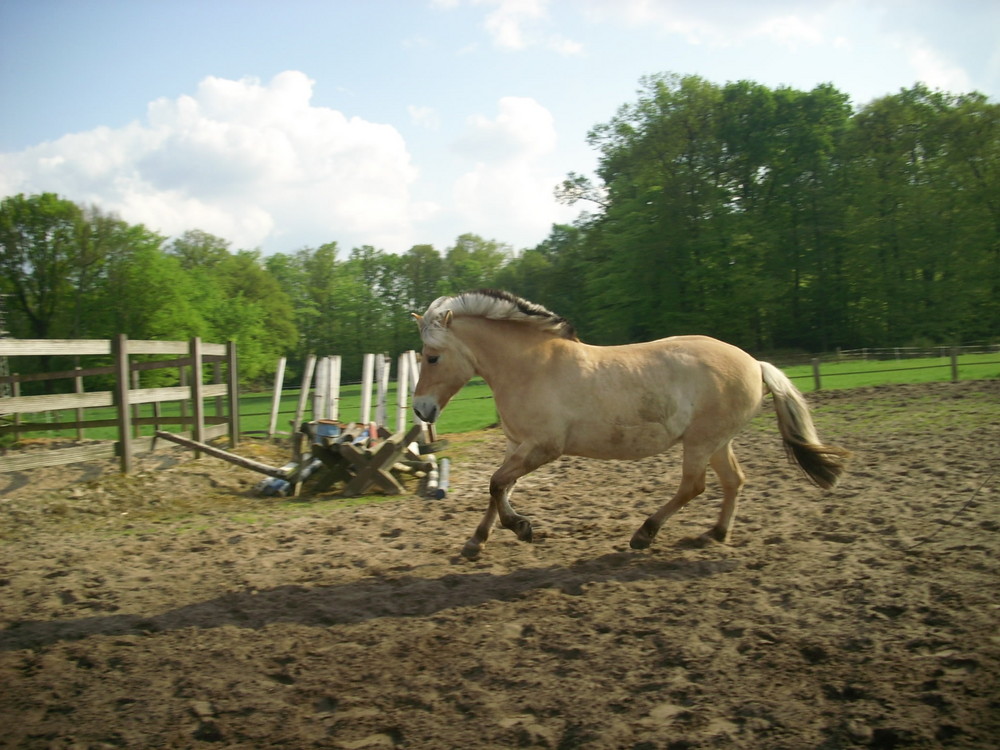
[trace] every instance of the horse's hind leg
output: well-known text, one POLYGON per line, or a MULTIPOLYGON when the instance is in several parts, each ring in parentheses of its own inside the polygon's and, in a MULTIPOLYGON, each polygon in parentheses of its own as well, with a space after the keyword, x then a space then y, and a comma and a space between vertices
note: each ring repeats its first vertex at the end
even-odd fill
POLYGON ((711 456, 710 462, 713 469, 718 476, 723 492, 723 502, 719 518, 715 526, 706 533, 706 537, 725 543, 729 542, 733 522, 737 510, 740 491, 744 483, 745 476, 733 452, 731 442, 711 456))
POLYGON ((634 549, 644 549, 649 547, 665 521, 695 497, 704 492, 707 460, 702 454, 694 456, 685 449, 681 482, 673 498, 650 516, 646 520, 633 536, 629 545, 634 549))

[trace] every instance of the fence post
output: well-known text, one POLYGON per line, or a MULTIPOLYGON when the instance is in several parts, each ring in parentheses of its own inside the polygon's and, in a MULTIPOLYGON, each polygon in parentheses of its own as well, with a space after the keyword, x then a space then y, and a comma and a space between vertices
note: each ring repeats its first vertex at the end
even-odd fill
MULTIPOLYGON (((76 409, 77 433, 77 440, 81 442, 84 440, 84 431, 83 427, 84 411, 81 407, 76 409)), ((74 379, 74 390, 76 394, 81 394, 84 392, 83 385, 83 378, 77 374, 74 379)), ((76 365, 74 369, 79 372, 82 369, 79 365, 79 357, 76 357, 76 365)))
MULTIPOLYGON (((20 439, 20 434, 18 428, 21 423, 21 414, 16 412, 13 416, 13 439, 16 444, 20 439)), ((21 396, 20 380, 15 380, 12 384, 11 390, 13 397, 17 398, 21 396)), ((14 379, 19 377, 19 373, 15 372, 13 375, 14 379)))
POLYGON ((959 380, 958 369, 958 348, 953 346, 950 350, 951 376, 952 382, 956 384, 959 380))
POLYGON ((237 343, 231 339, 227 344, 227 382, 229 419, 229 432, 230 448, 237 446, 239 442, 240 426, 238 359, 237 343))
MULTIPOLYGON (((190 341, 189 347, 191 363, 191 372, 190 397, 192 401, 193 414, 192 437, 196 442, 204 442, 204 415, 202 357, 202 343, 200 337, 193 337, 190 341)), ((194 456, 197 459, 201 457, 201 451, 194 450, 194 456)))
POLYGON ((112 349, 115 371, 114 401, 116 408, 116 412, 119 446, 120 465, 122 473, 127 474, 131 472, 133 464, 131 437, 131 422, 129 400, 130 369, 127 349, 128 341, 126 334, 119 334, 112 341, 112 349))
POLYGON ((811 360, 814 383, 814 387, 816 391, 821 390, 820 361, 817 357, 811 360))
MULTIPOLYGON (((132 404, 133 436, 137 438, 141 437, 141 426, 139 421, 141 417, 141 404, 132 404)), ((141 384, 139 370, 131 371, 131 388, 137 391, 141 389, 141 384)))

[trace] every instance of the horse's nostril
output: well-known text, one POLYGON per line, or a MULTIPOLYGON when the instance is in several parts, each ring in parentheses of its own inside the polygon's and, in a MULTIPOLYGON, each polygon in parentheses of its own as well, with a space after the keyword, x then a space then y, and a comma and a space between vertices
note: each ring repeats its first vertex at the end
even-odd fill
POLYGON ((438 414, 438 407, 434 404, 414 404, 413 408, 414 412, 421 421, 429 423, 433 423, 435 421, 438 414))

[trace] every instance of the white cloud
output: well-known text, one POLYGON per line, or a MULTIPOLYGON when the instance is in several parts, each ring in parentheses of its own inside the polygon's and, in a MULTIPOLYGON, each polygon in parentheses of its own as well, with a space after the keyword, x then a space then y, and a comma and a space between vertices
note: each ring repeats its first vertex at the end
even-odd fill
MULTIPOLYGON (((552 22, 549 10, 550 0, 465 0, 474 6, 491 7, 482 24, 495 46, 501 49, 515 51, 538 47, 551 50, 566 56, 580 55, 583 51, 583 45, 558 33, 547 31, 552 22)), ((453 9, 461 5, 461 0, 435 0, 434 5, 443 9, 453 9)), ((476 49, 473 44, 464 49, 476 49)))
POLYGON ((441 125, 441 118, 439 113, 435 108, 424 106, 411 105, 406 107, 412 123, 420 127, 430 130, 439 130, 441 125))
POLYGON ((591 0, 587 8, 591 21, 604 22, 609 20, 622 21, 631 26, 653 26, 683 37, 690 44, 726 47, 736 45, 752 37, 761 36, 784 45, 795 46, 801 43, 815 44, 822 40, 820 18, 828 9, 836 4, 835 0, 815 0, 806 4, 800 0, 757 0, 753 3, 742 0, 716 0, 710 3, 687 0, 591 0))
POLYGON ((498 103, 499 112, 493 120, 480 114, 470 116, 467 121, 468 128, 455 145, 461 153, 477 158, 491 160, 524 160, 547 154, 555 148, 556 132, 554 120, 550 112, 531 97, 502 97, 498 103))
POLYGON ((939 52, 917 37, 909 36, 900 43, 910 65, 915 72, 917 79, 933 89, 939 89, 956 93, 970 91, 973 87, 969 76, 965 70, 958 65, 944 58, 939 52))
POLYGON ((403 138, 396 129, 311 104, 313 82, 301 72, 288 71, 263 84, 255 79, 230 80, 211 77, 202 80, 195 94, 151 102, 146 120, 118 129, 101 128, 71 135, 18 152, 0 155, 0 189, 3 193, 52 191, 82 203, 94 203, 170 236, 196 227, 228 239, 237 247, 289 251, 301 246, 337 240, 346 245, 365 243, 394 250, 406 249, 413 240, 413 224, 435 210, 433 205, 413 203, 409 191, 417 176, 403 138))
POLYGON ((553 189, 563 178, 546 170, 546 158, 556 147, 555 121, 547 109, 531 98, 505 97, 498 101, 498 113, 493 119, 478 114, 469 118, 467 131, 455 146, 459 153, 473 160, 473 166, 457 179, 454 186, 454 202, 463 224, 479 235, 507 240, 512 239, 513 229, 522 236, 544 237, 552 223, 571 221, 578 211, 559 205, 554 198, 553 189))

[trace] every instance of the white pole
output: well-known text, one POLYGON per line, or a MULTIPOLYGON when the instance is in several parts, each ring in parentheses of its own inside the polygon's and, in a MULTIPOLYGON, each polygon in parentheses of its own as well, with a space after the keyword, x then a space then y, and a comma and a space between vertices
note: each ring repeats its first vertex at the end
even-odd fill
POLYGON ((386 417, 387 375, 385 371, 385 366, 388 362, 388 358, 382 353, 377 353, 375 359, 376 398, 375 421, 377 425, 384 426, 387 421, 386 417))
POLYGON ((410 350, 405 353, 410 363, 410 390, 411 394, 415 391, 416 385, 419 378, 420 371, 420 367, 414 350, 410 350))
POLYGON ((322 357, 317 363, 315 374, 315 387, 313 395, 313 419, 316 420, 325 418, 327 411, 328 384, 329 380, 330 366, 329 357, 322 357))
MULTIPOLYGON (((415 392, 416 385, 419 378, 420 371, 420 367, 414 350, 410 350, 405 353, 409 361, 410 377, 410 388, 411 394, 415 392)), ((421 425, 422 433, 425 442, 433 442, 432 434, 432 430, 428 424, 422 420, 416 420, 421 425)))
POLYGON ((335 420, 339 420, 339 409, 341 374, 341 368, 342 360, 340 355, 331 355, 330 386, 330 405, 329 418, 335 420))
POLYGON ((363 425, 367 425, 370 421, 371 413, 371 394, 374 370, 374 354, 365 354, 363 360, 362 389, 361 398, 360 420, 363 425))
POLYGON ((405 432, 408 421, 408 403, 409 359, 405 352, 398 357, 397 374, 397 401, 396 432, 405 432))

